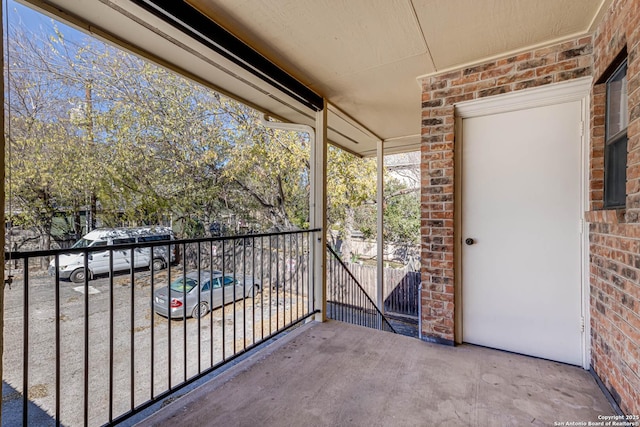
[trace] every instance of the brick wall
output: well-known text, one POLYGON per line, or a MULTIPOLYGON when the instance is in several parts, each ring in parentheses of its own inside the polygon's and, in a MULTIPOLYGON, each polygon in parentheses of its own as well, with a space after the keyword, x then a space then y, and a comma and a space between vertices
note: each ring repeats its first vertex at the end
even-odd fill
POLYGON ((611 66, 613 61, 625 47, 628 55, 628 81, 630 122, 628 132, 627 197, 625 210, 603 210, 603 184, 605 89, 602 84, 595 84, 591 94, 589 195, 590 211, 585 214, 589 225, 589 261, 591 346, 592 366, 626 414, 640 414, 640 0, 615 0, 592 37, 584 37, 550 47, 423 79, 422 116, 422 192, 421 197, 422 269, 423 291, 421 296, 423 336, 435 342, 453 343, 454 335, 454 237, 454 105, 460 102, 568 80, 584 76, 592 76, 596 82, 611 66))
POLYGON ((421 248, 423 289, 421 297, 423 337, 434 342, 453 343, 454 339, 454 114, 454 107, 456 103, 592 75, 592 37, 584 37, 560 44, 432 77, 425 78, 422 83, 422 115, 421 178, 422 182, 421 203, 422 220, 421 227, 422 240, 421 248))
POLYGON ((591 97, 590 198, 591 211, 587 213, 590 231, 590 261, 592 366, 626 414, 640 414, 640 133, 640 0, 616 0, 594 33, 594 80, 598 81, 610 69, 612 62, 626 48, 628 63, 629 124, 628 131, 627 190, 626 208, 618 210, 602 210, 604 139, 605 84, 595 84, 591 97))
POLYGON ((615 211, 596 211, 588 213, 587 218, 590 223, 590 285, 592 366, 621 408, 627 414, 640 414, 640 226, 634 224, 618 223, 621 218, 615 211))

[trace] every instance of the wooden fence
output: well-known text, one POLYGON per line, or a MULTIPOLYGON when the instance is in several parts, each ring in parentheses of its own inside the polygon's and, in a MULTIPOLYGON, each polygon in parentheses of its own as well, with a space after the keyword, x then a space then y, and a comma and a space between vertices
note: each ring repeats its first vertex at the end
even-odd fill
MULTIPOLYGON (((383 292, 385 311, 387 312, 416 317, 418 316, 418 309, 419 299, 418 290, 421 280, 419 272, 413 271, 408 268, 400 269, 384 268, 384 277, 383 292)), ((373 301, 376 301, 376 288, 377 268, 374 266, 367 266, 356 263, 345 263, 352 273, 373 301)))

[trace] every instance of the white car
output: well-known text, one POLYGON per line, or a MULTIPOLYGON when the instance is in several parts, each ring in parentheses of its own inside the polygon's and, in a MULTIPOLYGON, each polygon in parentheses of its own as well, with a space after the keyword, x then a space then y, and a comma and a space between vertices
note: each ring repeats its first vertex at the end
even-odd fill
MULTIPOLYGON (((84 254, 80 253, 68 254, 61 254, 58 261, 60 278, 69 279, 73 282, 79 283, 84 282, 86 274, 88 273, 90 278, 98 274, 110 273, 110 257, 113 257, 113 272, 128 271, 132 269, 131 249, 100 250, 100 248, 107 248, 116 245, 147 242, 168 241, 175 240, 172 230, 167 227, 138 227, 136 228, 111 228, 97 229, 87 234, 73 245, 71 249, 82 248, 94 248, 98 250, 89 252, 88 265, 89 271, 85 272, 84 254)), ((134 248, 133 269, 139 268, 150 267, 152 263, 155 271, 166 267, 175 260, 175 252, 164 245, 154 247, 152 252, 149 248, 134 248), (167 254, 168 248, 172 255, 167 254)), ((55 259, 50 262, 49 271, 50 276, 55 276, 55 259)))

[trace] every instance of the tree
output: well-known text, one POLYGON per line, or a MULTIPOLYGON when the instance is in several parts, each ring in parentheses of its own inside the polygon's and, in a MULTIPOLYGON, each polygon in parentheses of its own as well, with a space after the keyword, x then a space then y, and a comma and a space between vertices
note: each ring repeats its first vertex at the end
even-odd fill
POLYGON ((82 142, 74 132, 74 127, 65 110, 59 107, 69 95, 69 87, 59 81, 51 80, 41 67, 42 63, 43 48, 48 42, 39 38, 26 36, 12 27, 8 55, 10 59, 8 94, 5 100, 11 104, 4 107, 11 113, 8 122, 9 136, 9 150, 6 167, 10 181, 7 187, 9 204, 15 211, 9 213, 9 218, 13 224, 36 228, 41 236, 41 248, 46 249, 50 247, 51 227, 55 213, 65 206, 71 204, 80 185, 79 178, 83 169, 72 167, 78 158, 75 147, 82 146, 82 142))
POLYGON ((105 215, 111 215, 110 222, 122 216, 129 221, 156 222, 161 214, 173 214, 178 218, 186 221, 194 217, 210 216, 218 205, 216 201, 220 190, 218 183, 227 147, 224 131, 226 118, 220 111, 221 103, 220 96, 166 70, 122 52, 115 51, 101 57, 96 69, 102 72, 100 76, 102 96, 109 99, 108 106, 97 119, 102 141, 111 158, 117 160, 106 167, 101 195, 105 215))
POLYGON ((340 253, 345 260, 352 260, 352 236, 355 226, 355 211, 369 201, 375 199, 377 170, 376 162, 372 159, 362 159, 336 147, 330 147, 328 151, 327 193, 328 203, 328 223, 331 224, 330 229, 337 230, 337 237, 341 242, 340 253))
MULTIPOLYGON (((85 36, 68 37, 70 29, 54 26, 35 35, 12 26, 9 41, 10 144, 12 156, 7 158, 12 185, 7 188, 13 206, 20 216, 13 222, 36 228, 43 237, 42 248, 48 248, 53 217, 61 213, 72 216, 73 233, 80 233, 80 210, 90 211, 89 229, 98 218, 103 225, 138 224, 157 224, 168 218, 181 221, 184 236, 190 237, 203 234, 206 224, 230 216, 251 224, 251 228, 284 230, 309 227, 310 147, 307 135, 264 128, 258 121, 258 112, 151 63, 85 36)), ((367 219, 356 219, 362 206, 375 198, 376 166, 374 160, 358 158, 336 147, 328 149, 328 223, 342 242, 343 257, 350 258, 353 229, 366 227, 367 219)), ((405 236, 398 223, 398 238, 405 236)))
MULTIPOLYGON (((396 253, 392 254, 406 262, 412 254, 412 250, 419 244, 420 230, 420 211, 419 188, 412 186, 410 181, 398 179, 386 171, 384 181, 384 211, 383 216, 385 247, 392 243, 396 248, 396 253)), ((372 202, 362 205, 355 213, 355 220, 360 230, 366 238, 373 239, 377 238, 376 204, 372 202)))
POLYGON ((170 213, 182 217, 199 216, 216 207, 221 147, 225 143, 220 133, 226 119, 219 111, 220 99, 218 95, 161 68, 98 42, 87 39, 68 41, 55 26, 49 35, 24 34, 14 27, 10 42, 10 56, 13 62, 9 75, 11 94, 11 150, 21 159, 8 165, 13 185, 8 188, 25 225, 37 227, 45 236, 49 235, 52 216, 61 210, 72 211, 75 219, 82 206, 89 207, 95 222, 97 204, 101 206, 100 218, 104 224, 157 222, 160 215, 170 213), (46 176, 46 180, 32 178, 33 173, 46 176), (43 157, 39 163, 36 154, 43 157))
MULTIPOLYGON (((245 206, 262 213, 261 217, 274 229, 283 230, 308 227, 309 163, 309 145, 306 137, 295 132, 266 129, 257 122, 257 112, 240 107, 244 114, 231 114, 235 121, 235 135, 229 155, 229 161, 225 168, 223 175, 229 185, 232 197, 241 206, 243 199, 245 206), (247 205, 246 195, 252 199, 247 205)), ((239 105, 232 102, 234 109, 238 110, 239 105)))

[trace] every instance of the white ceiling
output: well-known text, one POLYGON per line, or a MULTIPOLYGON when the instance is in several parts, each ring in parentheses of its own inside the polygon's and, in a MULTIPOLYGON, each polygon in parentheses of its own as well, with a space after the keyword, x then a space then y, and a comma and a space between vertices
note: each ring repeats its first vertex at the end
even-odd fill
MULTIPOLYGON (((361 155, 375 155, 376 139, 383 139, 386 152, 419 149, 421 91, 417 79, 422 76, 454 69, 590 33, 612 0, 186 0, 192 5, 330 102, 329 135, 333 142, 361 155)), ((209 50, 126 0, 26 0, 56 14, 66 16, 95 34, 115 41, 221 90, 286 120, 313 124, 313 113, 253 76, 218 57, 209 50)))

